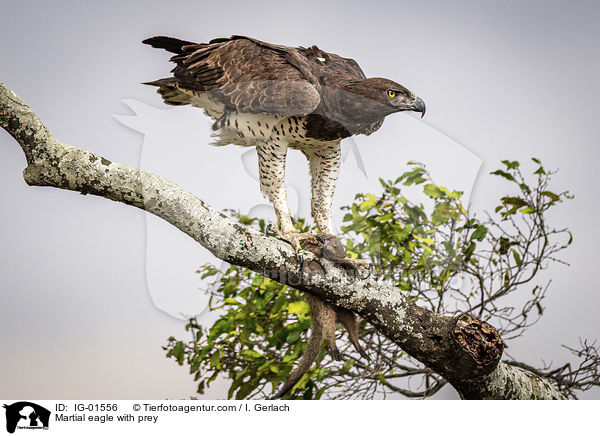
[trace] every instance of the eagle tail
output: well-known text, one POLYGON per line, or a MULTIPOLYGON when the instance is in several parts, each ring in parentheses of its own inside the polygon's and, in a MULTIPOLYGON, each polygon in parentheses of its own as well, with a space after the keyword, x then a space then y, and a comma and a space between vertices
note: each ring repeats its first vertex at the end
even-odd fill
POLYGON ((157 86, 158 88, 157 92, 162 96, 164 103, 171 105, 185 105, 189 104, 190 95, 182 92, 176 87, 176 78, 164 78, 155 81, 142 83, 145 85, 157 86))
POLYGON ((188 41, 182 40, 176 38, 164 36, 156 36, 144 40, 142 43, 149 45, 155 48, 160 48, 172 53, 179 54, 184 54, 183 47, 190 45, 195 45, 196 43, 188 41))
MULTIPOLYGON (((173 77, 169 78, 165 78, 150 82, 145 82, 144 84, 158 87, 157 91, 162 97, 165 103, 171 105, 185 105, 189 104, 190 95, 180 90, 178 86, 178 80, 173 77)), ((146 39, 142 42, 155 48, 159 48, 178 55, 183 55, 185 46, 193 46, 198 44, 192 42, 165 36, 158 36, 146 39)))

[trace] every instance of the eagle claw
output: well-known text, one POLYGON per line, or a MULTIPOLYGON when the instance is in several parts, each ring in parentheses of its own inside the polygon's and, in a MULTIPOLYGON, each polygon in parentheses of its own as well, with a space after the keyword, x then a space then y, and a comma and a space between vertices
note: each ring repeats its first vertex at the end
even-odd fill
POLYGON ((304 240, 314 240, 314 234, 307 232, 303 233, 294 231, 286 232, 282 232, 276 227, 269 223, 265 228, 265 235, 273 234, 276 238, 281 240, 287 242, 292 245, 296 253, 296 258, 302 268, 304 257, 299 253, 302 249, 301 242, 304 240))
POLYGON ((264 234, 265 232, 265 236, 269 236, 270 232, 271 234, 272 224, 270 223, 265 227, 264 234))

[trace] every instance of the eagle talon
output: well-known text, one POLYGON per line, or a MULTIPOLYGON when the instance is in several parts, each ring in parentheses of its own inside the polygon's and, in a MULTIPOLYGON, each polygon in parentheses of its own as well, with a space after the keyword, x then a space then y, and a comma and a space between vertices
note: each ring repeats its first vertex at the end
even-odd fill
POLYGON ((363 279, 363 280, 367 280, 370 277, 374 270, 374 266, 373 263, 369 263, 369 271, 367 275, 363 279))
POLYGON ((304 240, 314 240, 314 234, 307 232, 303 233, 295 231, 283 232, 276 227, 269 223, 265 228, 265 235, 268 236, 272 235, 278 239, 288 243, 294 248, 297 260, 301 269, 304 262, 304 256, 299 253, 303 249, 300 243, 304 240))
POLYGON ((294 243, 287 238, 286 238, 285 234, 280 231, 276 226, 273 226, 270 222, 265 228, 265 235, 268 236, 272 235, 276 238, 284 241, 289 243, 294 246, 294 243))

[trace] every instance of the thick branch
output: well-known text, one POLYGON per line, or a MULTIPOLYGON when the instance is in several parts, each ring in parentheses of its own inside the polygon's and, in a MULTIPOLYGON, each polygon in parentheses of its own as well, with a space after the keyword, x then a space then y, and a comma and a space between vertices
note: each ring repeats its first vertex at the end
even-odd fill
POLYGON ((264 235, 225 216, 177 185, 153 174, 125 166, 57 141, 28 106, 4 85, 0 83, 0 124, 21 146, 26 156, 28 165, 24 172, 24 180, 31 186, 49 186, 97 195, 143 209, 167 221, 190 236, 222 260, 248 268, 359 314, 408 353, 449 381, 464 398, 529 398, 561 398, 560 393, 545 380, 504 364, 497 365, 502 354, 503 345, 494 328, 466 314, 456 318, 445 317, 417 306, 397 288, 371 280, 352 278, 338 265, 307 252, 303 268, 297 261, 293 250, 287 243, 264 235))

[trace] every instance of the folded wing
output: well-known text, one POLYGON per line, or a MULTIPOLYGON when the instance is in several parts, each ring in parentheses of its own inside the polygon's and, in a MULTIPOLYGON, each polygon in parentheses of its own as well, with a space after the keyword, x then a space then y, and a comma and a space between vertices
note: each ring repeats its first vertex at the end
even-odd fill
POLYGON ((305 115, 310 113, 320 104, 320 96, 317 83, 312 83, 300 69, 289 61, 290 49, 257 41, 250 38, 235 36, 230 38, 213 40, 206 44, 198 44, 173 38, 160 36, 148 39, 143 42, 157 48, 161 48, 176 54, 171 59, 176 65, 172 71, 173 77, 147 83, 159 87, 159 91, 168 104, 187 104, 185 98, 178 93, 193 95, 206 93, 224 104, 227 109, 242 112, 273 114, 284 116, 305 115))

